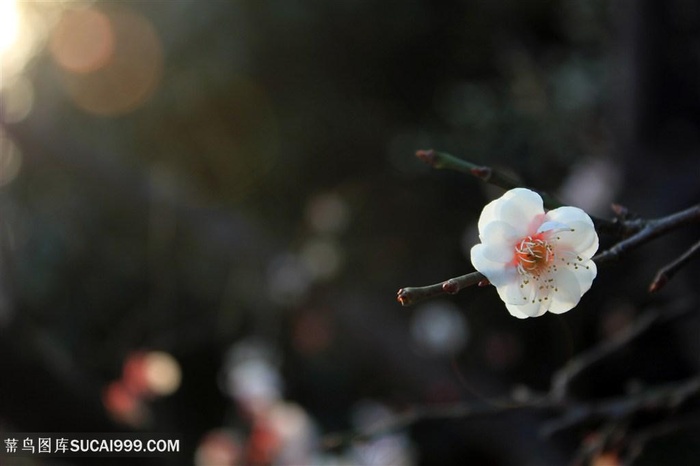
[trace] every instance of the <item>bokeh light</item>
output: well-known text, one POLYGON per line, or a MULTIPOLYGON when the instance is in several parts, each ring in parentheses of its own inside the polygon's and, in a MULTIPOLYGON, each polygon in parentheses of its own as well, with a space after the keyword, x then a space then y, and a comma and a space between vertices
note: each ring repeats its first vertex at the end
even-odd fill
POLYGON ((87 8, 83 9, 66 11, 55 28, 50 41, 50 50, 57 64, 69 72, 80 74, 96 71, 106 65, 113 57, 115 50, 115 39, 112 23, 106 14, 95 8, 87 8))
POLYGON ((468 321, 454 303, 436 301, 424 305, 417 309, 412 320, 411 329, 412 335, 419 348, 425 350, 431 354, 445 356, 453 355, 460 351, 467 344, 469 337, 468 321))
POLYGON ((270 264, 267 277, 269 297, 272 300, 280 304, 288 304, 298 302, 311 285, 313 280, 312 272, 309 268, 307 263, 300 256, 290 253, 278 255, 270 264))
POLYGON ((129 355, 124 364, 122 379, 129 392, 141 397, 146 396, 166 396, 176 392, 180 385, 182 377, 180 367, 176 359, 168 353, 161 351, 142 352, 138 351, 129 355))
POLYGON ((315 238, 306 242, 303 246, 301 252, 302 259, 315 278, 320 280, 329 279, 335 276, 339 271, 343 262, 343 256, 342 251, 337 242, 331 239, 315 238))
POLYGON ((0 88, 0 100, 2 103, 2 121, 9 123, 15 123, 24 120, 30 113, 33 107, 35 99, 34 87, 28 79, 21 75, 6 81, 0 88))
POLYGON ((136 395, 130 391, 128 387, 120 381, 113 381, 103 391, 103 403, 108 413, 118 422, 135 427, 143 426, 148 419, 148 409, 136 395))
POLYGON ((163 54, 160 40, 151 23, 143 16, 124 6, 102 9, 92 7, 80 10, 69 10, 64 13, 53 31, 50 42, 50 51, 55 62, 63 72, 63 82, 66 90, 76 105, 91 114, 106 116, 122 115, 138 108, 146 102, 157 87, 162 74, 163 54))
POLYGON ((144 365, 145 379, 148 387, 151 393, 160 396, 166 396, 172 394, 179 388, 182 378, 180 366, 175 358, 166 352, 158 351, 149 352, 145 357, 144 365))
POLYGON ((1 187, 9 183, 15 179, 19 173, 22 163, 22 156, 19 148, 5 132, 0 129, 0 187, 1 187))
POLYGON ((195 451, 194 465, 199 466, 210 466, 214 465, 223 466, 234 466, 243 464, 243 447, 238 435, 234 431, 227 429, 215 429, 207 433, 200 442, 195 451))
POLYGON ((17 8, 16 0, 0 0, 0 53, 2 53, 12 45, 17 39, 19 16, 17 8))
POLYGON ((331 192, 322 194, 312 197, 307 206, 306 211, 306 217, 311 227, 318 233, 340 233, 348 226, 350 219, 350 212, 347 203, 341 196, 336 193, 331 192))
POLYGON ((283 386, 282 379, 278 369, 273 362, 269 347, 262 342, 245 340, 232 347, 227 356, 224 370, 224 385, 223 390, 236 401, 244 412, 253 417, 257 417, 260 413, 265 412, 281 398, 283 386))

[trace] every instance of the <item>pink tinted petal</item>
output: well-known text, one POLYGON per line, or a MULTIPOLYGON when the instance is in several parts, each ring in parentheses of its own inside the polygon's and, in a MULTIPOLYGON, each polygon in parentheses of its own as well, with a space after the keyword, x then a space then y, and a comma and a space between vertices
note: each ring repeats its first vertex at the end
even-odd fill
POLYGON ((532 233, 533 221, 541 217, 544 213, 542 198, 536 193, 528 189, 522 188, 516 188, 508 192, 509 196, 500 205, 497 214, 499 220, 504 221, 510 224, 520 236, 525 236, 532 233))
MULTIPOLYGON (((513 199, 522 198, 516 202, 523 204, 530 202, 539 202, 540 209, 538 213, 543 214, 541 197, 538 201, 536 201, 532 195, 539 197, 539 195, 530 190, 523 188, 516 188, 505 192, 502 196, 490 202, 483 209, 478 224, 479 231, 481 232, 484 226, 492 221, 499 220, 503 220, 501 211, 504 205, 513 199), (523 196, 530 199, 528 200, 523 198, 523 196)), ((511 208, 506 209, 510 210, 511 208)))
POLYGON ((565 268, 560 268, 555 277, 555 281, 556 291, 549 294, 549 312, 559 314, 570 310, 577 305, 582 295, 581 289, 575 273, 565 268))
POLYGON ((488 259, 499 262, 508 262, 512 261, 514 254, 514 245, 519 238, 512 226, 507 223, 500 221, 495 221, 486 225, 480 237, 485 248, 484 254, 488 259))
POLYGON ((478 244, 471 248, 471 261, 474 268, 485 276, 495 287, 503 286, 517 279, 517 272, 513 266, 499 262, 496 262, 489 259, 484 255, 485 245, 478 244))

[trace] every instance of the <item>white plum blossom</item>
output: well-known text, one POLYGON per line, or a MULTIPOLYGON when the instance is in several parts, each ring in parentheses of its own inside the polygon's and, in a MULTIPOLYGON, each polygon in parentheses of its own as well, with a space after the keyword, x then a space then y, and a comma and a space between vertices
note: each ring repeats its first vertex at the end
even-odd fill
POLYGON ((591 218, 581 209, 569 206, 561 207, 545 212, 542 199, 539 194, 524 188, 515 188, 485 206, 477 223, 481 242, 471 249, 471 259, 473 266, 495 286, 499 295, 512 315, 519 318, 536 317, 548 312, 561 313, 568 311, 577 305, 582 295, 589 290, 597 272, 596 265, 591 259, 598 249, 599 241, 591 218))

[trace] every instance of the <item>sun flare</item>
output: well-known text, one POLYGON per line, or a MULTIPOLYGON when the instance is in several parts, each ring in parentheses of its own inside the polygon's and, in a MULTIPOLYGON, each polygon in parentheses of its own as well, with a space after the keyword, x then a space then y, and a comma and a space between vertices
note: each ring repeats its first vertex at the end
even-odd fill
POLYGON ((0 54, 8 50, 15 42, 17 38, 19 29, 20 16, 17 8, 17 4, 16 0, 0 0, 0 54))

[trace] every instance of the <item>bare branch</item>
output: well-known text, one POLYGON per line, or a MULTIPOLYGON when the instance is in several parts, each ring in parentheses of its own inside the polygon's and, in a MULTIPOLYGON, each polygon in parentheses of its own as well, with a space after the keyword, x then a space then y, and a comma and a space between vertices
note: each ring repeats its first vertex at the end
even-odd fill
MULTIPOLYGON (((506 190, 524 186, 508 176, 490 167, 477 165, 446 153, 431 149, 427 150, 419 150, 415 153, 417 157, 435 169, 449 169, 471 175, 482 180, 487 183, 500 187, 506 190)), ((539 193, 543 199, 545 208, 550 209, 556 208, 562 206, 562 203, 547 193, 532 188, 528 188, 539 193)))
POLYGON ((639 411, 668 410, 674 409, 700 393, 700 376, 696 376, 686 380, 648 389, 635 394, 613 398, 599 402, 568 404, 563 416, 549 423, 542 428, 541 433, 545 436, 550 436, 558 432, 581 424, 588 421, 603 419, 612 420, 622 420, 639 411))
MULTIPOLYGON (((430 150, 417 150, 416 156, 435 169, 448 169, 471 175, 485 182, 507 190, 519 187, 527 187, 514 179, 491 167, 478 165, 456 157, 450 154, 429 149, 430 150)), ((597 232, 610 234, 621 237, 628 233, 626 224, 617 220, 612 221, 591 216, 597 232)), ((548 210, 557 208, 563 205, 558 199, 546 192, 529 187, 527 188, 536 192, 542 197, 544 206, 548 210)))
POLYGON ((408 287, 400 289, 397 294, 397 299, 402 306, 410 306, 422 300, 440 295, 451 294, 455 294, 467 287, 477 285, 482 286, 489 282, 484 283, 486 277, 478 272, 473 272, 468 274, 453 278, 447 280, 436 284, 426 286, 414 287, 408 287))
POLYGON ((640 411, 672 410, 700 393, 700 375, 686 380, 648 389, 632 395, 611 398, 601 401, 587 402, 558 399, 548 395, 529 397, 523 400, 515 400, 511 398, 494 399, 480 402, 461 402, 444 405, 431 405, 415 407, 397 415, 391 416, 365 429, 330 434, 324 437, 322 442, 325 448, 336 448, 354 441, 364 441, 407 428, 416 423, 427 420, 442 420, 453 419, 466 420, 489 416, 509 414, 521 411, 534 410, 544 414, 551 412, 563 414, 547 424, 541 429, 540 434, 546 437, 589 421, 604 419, 612 421, 621 421, 640 411))
POLYGON ((696 255, 700 252, 700 241, 698 241, 687 250, 687 251, 672 262, 660 269, 649 287, 649 292, 651 293, 656 292, 665 286, 670 279, 696 255))
POLYGON ((618 243, 609 249, 593 257, 594 261, 599 264, 620 258, 624 254, 660 236, 683 226, 700 221, 700 205, 696 205, 687 209, 659 219, 643 221, 638 219, 633 222, 645 225, 639 231, 628 238, 618 243))
POLYGON ((589 349, 567 363, 553 375, 550 395, 557 399, 564 399, 568 394, 568 389, 571 382, 581 373, 585 370, 623 347, 645 331, 661 317, 657 311, 649 311, 642 315, 626 328, 612 337, 589 349))
POLYGON ((429 405, 414 407, 399 414, 387 418, 359 431, 353 431, 328 435, 323 439, 323 443, 326 448, 335 448, 353 441, 366 441, 389 433, 396 432, 409 427, 418 422, 429 420, 468 419, 508 413, 524 410, 543 410, 561 407, 557 403, 553 403, 546 398, 535 398, 522 401, 515 401, 509 398, 489 400, 485 402, 463 402, 435 405, 429 405))
POLYGON ((653 309, 647 311, 639 316, 628 326, 610 338, 602 341, 575 357, 554 373, 549 395, 556 399, 563 399, 567 397, 570 383, 582 373, 589 368, 622 348, 654 325, 680 318, 691 312, 695 308, 684 301, 676 303, 676 306, 670 307, 661 311, 653 309))

